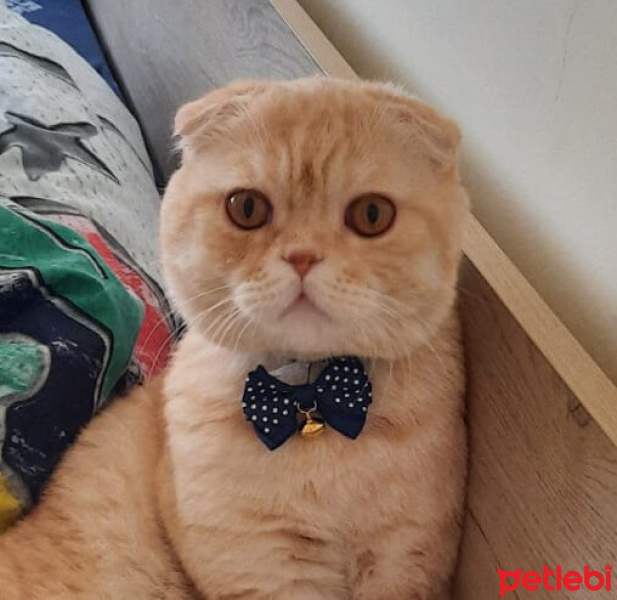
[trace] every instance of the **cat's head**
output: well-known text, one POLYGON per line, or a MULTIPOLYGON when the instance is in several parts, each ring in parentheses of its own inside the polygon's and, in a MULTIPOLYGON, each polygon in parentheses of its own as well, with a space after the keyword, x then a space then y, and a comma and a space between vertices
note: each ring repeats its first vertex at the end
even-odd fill
POLYGON ((389 85, 319 78, 285 82, 242 81, 216 91, 182 107, 176 118, 176 132, 181 138, 182 164, 171 180, 162 205, 162 249, 164 272, 174 302, 189 324, 215 343, 245 351, 265 351, 303 357, 353 355, 391 358, 410 354, 415 347, 426 341, 448 314, 453 301, 468 200, 457 175, 459 133, 456 125, 426 105, 389 85))

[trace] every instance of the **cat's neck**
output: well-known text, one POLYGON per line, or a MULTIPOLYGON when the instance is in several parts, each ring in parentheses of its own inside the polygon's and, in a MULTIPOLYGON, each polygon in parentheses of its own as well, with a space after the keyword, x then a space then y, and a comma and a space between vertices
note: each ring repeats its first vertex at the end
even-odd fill
MULTIPOLYGON (((169 402, 169 416, 180 406, 178 414, 183 414, 192 405, 197 412, 194 419, 199 420, 199 410, 207 410, 210 418, 218 418, 239 409, 246 377, 261 364, 274 376, 291 385, 307 383, 306 357, 297 357, 284 353, 260 353, 242 352, 212 344, 197 333, 189 330, 179 344, 165 381, 165 393, 169 402), (304 362, 290 362, 294 358, 301 358, 304 362)), ((399 421, 403 419, 420 419, 420 415, 430 412, 435 395, 450 397, 448 390, 462 385, 462 363, 457 324, 454 320, 426 345, 421 347, 411 355, 396 359, 379 358, 363 359, 364 366, 373 386, 372 419, 381 416, 399 421)), ((317 368, 310 374, 312 379, 321 372, 317 368)))
MULTIPOLYGON (((229 375, 233 376, 246 375, 261 365, 270 373, 289 384, 299 384, 316 378, 332 355, 300 355, 289 352, 248 352, 214 344, 195 331, 188 330, 185 335, 176 354, 175 366, 179 368, 186 368, 189 364, 194 366, 201 365, 200 371, 216 363, 220 375, 229 375)), ((364 360, 366 367, 369 361, 364 360)), ((211 373, 210 368, 205 369, 211 373)))

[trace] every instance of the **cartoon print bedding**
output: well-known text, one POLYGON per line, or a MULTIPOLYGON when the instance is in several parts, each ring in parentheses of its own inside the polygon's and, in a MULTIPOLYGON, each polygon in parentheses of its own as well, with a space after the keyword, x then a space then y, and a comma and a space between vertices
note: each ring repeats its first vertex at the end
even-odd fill
POLYGON ((119 393, 144 377, 155 375, 166 363, 175 329, 160 283, 156 258, 159 198, 138 126, 116 95, 82 59, 50 32, 32 26, 0 4, 0 532, 35 501, 66 448, 92 416, 119 393))

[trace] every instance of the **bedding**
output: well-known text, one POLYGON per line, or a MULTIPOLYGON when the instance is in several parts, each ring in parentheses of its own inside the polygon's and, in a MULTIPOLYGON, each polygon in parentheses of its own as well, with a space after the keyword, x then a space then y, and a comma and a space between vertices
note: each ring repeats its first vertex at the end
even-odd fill
POLYGON ((157 373, 167 360, 176 326, 160 286, 157 245, 159 199, 138 125, 108 85, 68 46, 49 31, 33 26, 0 3, 0 531, 35 502, 62 454, 93 415, 130 386, 157 373))
POLYGON ((110 86, 118 96, 122 98, 119 86, 115 80, 105 56, 80 0, 7 0, 7 6, 16 13, 20 14, 33 24, 41 26, 53 32, 66 42, 92 66, 110 86))

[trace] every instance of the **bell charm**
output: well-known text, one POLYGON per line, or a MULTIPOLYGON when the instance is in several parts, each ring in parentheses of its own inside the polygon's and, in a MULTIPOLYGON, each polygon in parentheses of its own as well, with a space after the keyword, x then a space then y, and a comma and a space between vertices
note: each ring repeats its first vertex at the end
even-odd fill
POLYGON ((315 419, 311 416, 310 412, 305 412, 306 420, 300 431, 302 437, 306 439, 315 439, 320 436, 323 432, 325 426, 323 422, 319 420, 315 419))

